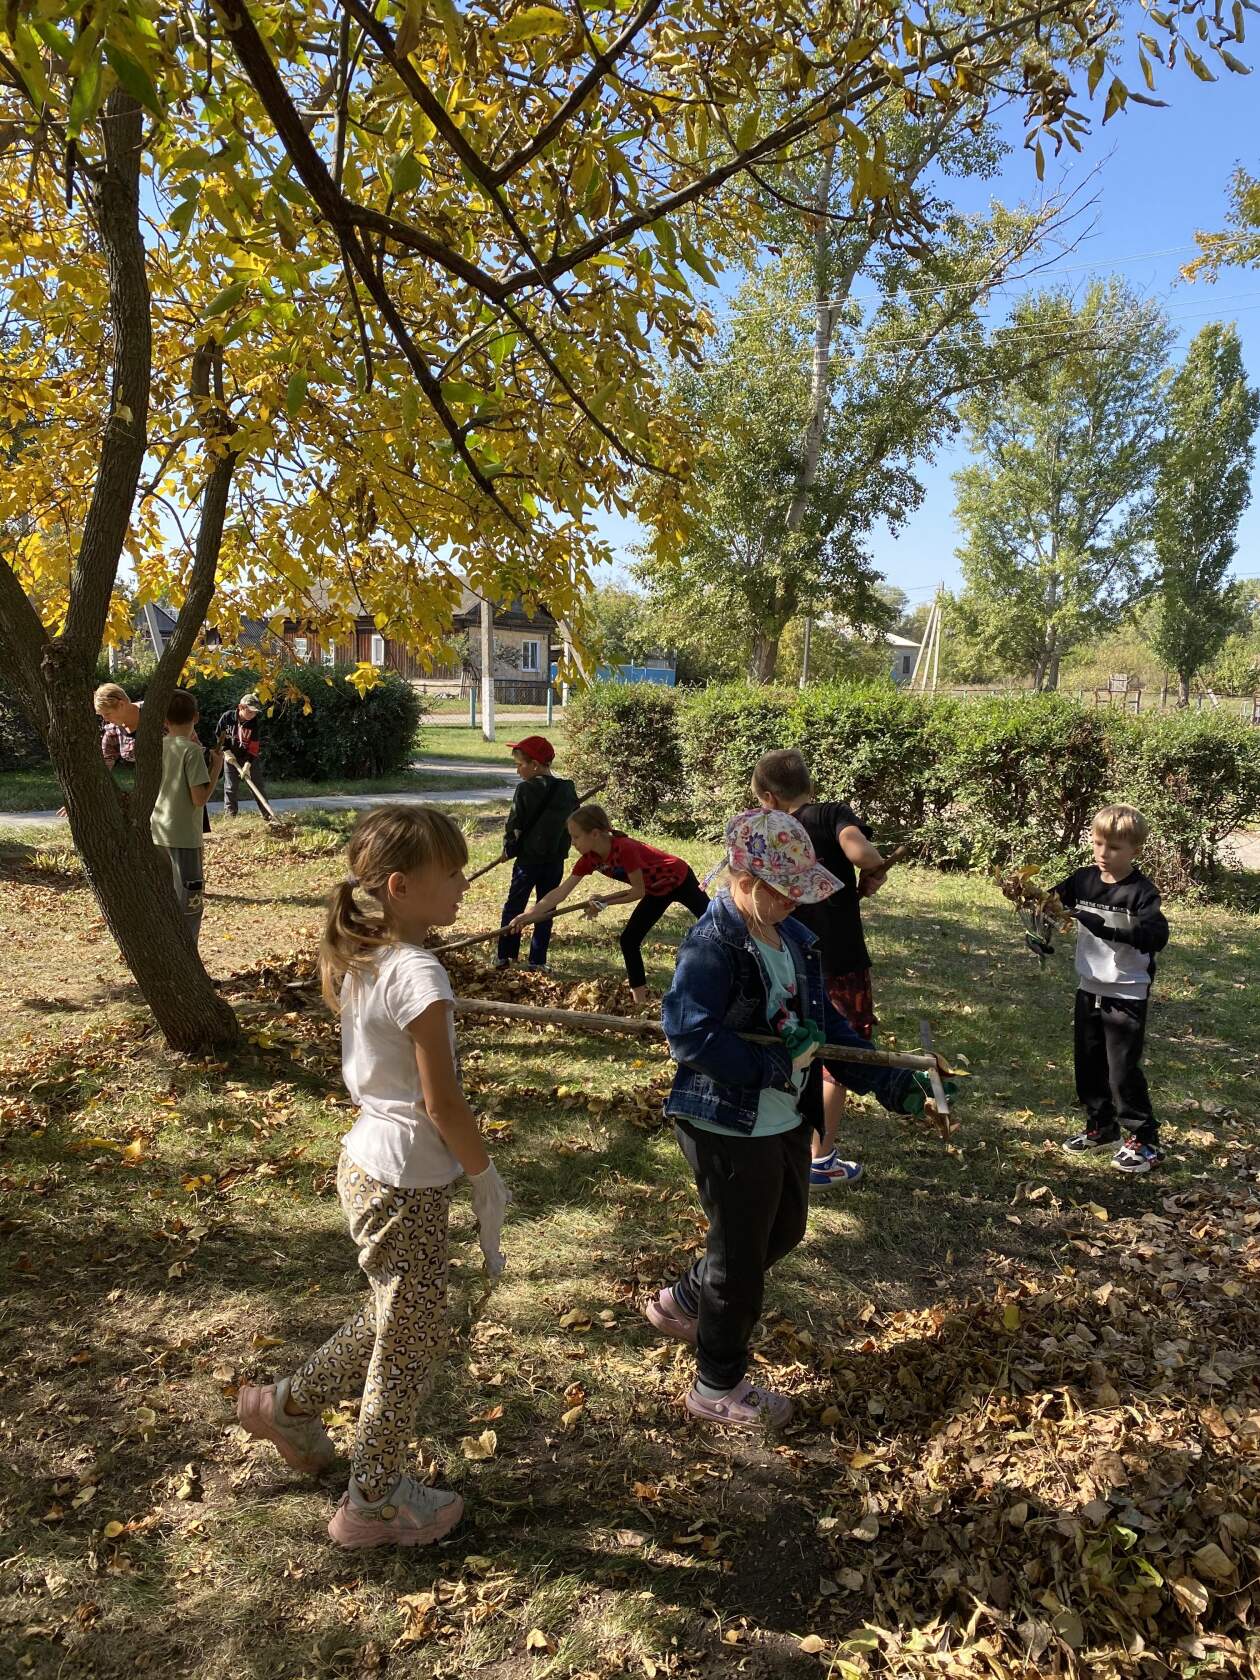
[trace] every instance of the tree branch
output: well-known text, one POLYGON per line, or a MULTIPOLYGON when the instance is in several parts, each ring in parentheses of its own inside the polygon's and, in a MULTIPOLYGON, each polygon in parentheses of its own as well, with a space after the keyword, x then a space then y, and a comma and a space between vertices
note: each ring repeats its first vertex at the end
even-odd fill
POLYGON ((139 212, 139 187, 143 118, 138 102, 118 88, 109 97, 101 122, 105 165, 94 195, 96 220, 108 262, 110 323, 114 343, 109 413, 93 491, 71 577, 65 629, 59 641, 71 656, 90 670, 98 654, 145 455, 152 353, 150 298, 139 212))

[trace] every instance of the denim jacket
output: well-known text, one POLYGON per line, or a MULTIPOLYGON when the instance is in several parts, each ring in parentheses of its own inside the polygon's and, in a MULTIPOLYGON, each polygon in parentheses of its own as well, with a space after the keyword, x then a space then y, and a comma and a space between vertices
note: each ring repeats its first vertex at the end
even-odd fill
MULTIPOLYGON (((722 892, 686 936, 680 948, 673 982, 662 1003, 663 1025, 678 1068, 665 1108, 668 1116, 708 1121, 747 1135, 755 1126, 761 1090, 769 1088, 791 1091, 791 1057, 781 1044, 752 1044, 738 1035, 773 1031, 768 1019, 769 976, 761 954, 728 893, 722 892)), ((827 1043, 867 1046, 827 1000, 816 938, 802 923, 788 917, 778 930, 793 958, 803 1013, 821 1026, 827 1043)), ((849 1089, 857 1093, 873 1092, 887 1109, 900 1110, 911 1076, 905 1071, 828 1060, 826 1067, 849 1089)), ((822 1064, 812 1062, 798 1101, 801 1115, 816 1130, 822 1132, 822 1064)))

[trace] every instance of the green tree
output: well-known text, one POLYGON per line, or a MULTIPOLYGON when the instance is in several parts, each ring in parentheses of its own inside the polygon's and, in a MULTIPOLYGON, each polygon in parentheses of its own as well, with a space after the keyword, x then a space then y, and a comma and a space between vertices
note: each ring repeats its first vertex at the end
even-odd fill
POLYGON ((1213 322, 1199 331, 1168 391, 1168 421, 1155 484, 1154 535, 1158 580, 1150 639, 1156 653, 1178 680, 1180 706, 1188 706, 1193 678, 1214 661, 1231 635, 1246 623, 1249 594, 1243 582, 1226 577, 1235 555, 1238 523, 1250 499, 1250 474, 1254 459, 1253 437, 1260 414, 1260 392, 1247 384, 1236 327, 1213 322))
POLYGON ((1019 304, 1003 334, 1029 348, 1040 346, 1044 359, 1008 384, 979 390, 963 407, 975 463, 957 474, 956 518, 964 537, 959 552, 966 584, 960 604, 974 649, 1002 669, 1031 674, 1036 690, 1057 688, 1060 662, 1071 649, 1113 625, 1138 599, 1150 576, 1151 494, 1164 415, 1164 377, 1172 333, 1159 309, 1113 280, 1092 284, 1079 306, 1064 291, 1045 292, 1019 304))
POLYGON ((974 387, 1007 378, 1023 356, 1018 341, 989 346, 979 310, 995 285, 1015 271, 1058 218, 1058 207, 1035 215, 1001 210, 980 223, 954 215, 949 206, 924 198, 919 212, 936 230, 921 237, 914 259, 887 243, 887 231, 836 242, 844 258, 800 242, 751 275, 735 299, 730 323, 703 366, 676 374, 670 396, 695 438, 696 469, 683 485, 657 480, 645 487, 640 508, 652 534, 636 573, 673 617, 690 620, 705 612, 719 616, 725 641, 740 645, 752 681, 775 681, 783 632, 797 616, 831 614, 858 634, 889 628, 895 618, 868 550, 870 534, 880 522, 897 530, 923 496, 914 466, 956 428, 956 400, 974 387), (858 279, 874 289, 875 302, 861 307, 847 299, 858 279), (818 291, 840 286, 838 297, 820 302, 818 291))

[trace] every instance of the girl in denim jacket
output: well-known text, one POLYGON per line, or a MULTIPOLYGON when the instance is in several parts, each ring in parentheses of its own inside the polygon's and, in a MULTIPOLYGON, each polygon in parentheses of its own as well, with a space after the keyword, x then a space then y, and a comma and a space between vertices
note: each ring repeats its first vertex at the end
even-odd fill
MULTIPOLYGON (((804 827, 779 811, 750 811, 735 819, 726 832, 729 884, 682 942, 673 983, 662 1004, 663 1022, 678 1071, 666 1106, 709 1222, 706 1251, 687 1273, 647 1303, 645 1315, 657 1329, 697 1347, 697 1378, 684 1403, 690 1415, 742 1428, 788 1421, 794 1408, 786 1396, 753 1386, 746 1377, 750 1336, 761 1312, 766 1270, 798 1245, 806 1230, 812 1134, 822 1129, 822 1065, 814 1057, 821 1043, 865 1045, 827 999, 814 935, 791 915, 796 904, 816 903, 843 886, 819 864, 804 827), (776 1044, 753 1043, 741 1034, 776 1034, 776 1044)), ((927 1096, 926 1077, 904 1071, 840 1062, 827 1064, 852 1092, 873 1092, 889 1110, 921 1111, 927 1096)))

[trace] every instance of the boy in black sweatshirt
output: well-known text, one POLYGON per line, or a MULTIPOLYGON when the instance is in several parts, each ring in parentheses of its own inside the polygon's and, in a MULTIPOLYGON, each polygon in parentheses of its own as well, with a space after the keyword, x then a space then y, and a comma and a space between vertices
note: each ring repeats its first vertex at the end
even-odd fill
POLYGON ((1129 805, 1111 805, 1097 812, 1091 828, 1095 864, 1076 871, 1055 889, 1056 897, 1079 924, 1075 961, 1079 980, 1075 1006, 1074 1056, 1077 1096, 1088 1117, 1085 1130, 1062 1145, 1070 1154, 1117 1146, 1112 1166, 1127 1173, 1147 1173, 1163 1159, 1158 1143, 1158 1128, 1141 1064, 1149 994, 1155 973, 1155 956, 1168 943, 1169 933, 1157 888, 1135 865, 1149 831, 1145 817, 1129 805))
MULTIPOLYGON (((510 746, 519 781, 505 827, 503 855, 513 860, 513 871, 500 922, 505 926, 526 909, 532 892, 539 901, 562 881, 570 842, 567 820, 579 805, 573 782, 552 774, 555 749, 545 737, 530 736, 510 746)), ((529 954, 529 967, 536 970, 546 970, 552 921, 534 923, 529 954)), ((498 943, 496 967, 506 967, 519 957, 521 934, 504 932, 498 943)))

